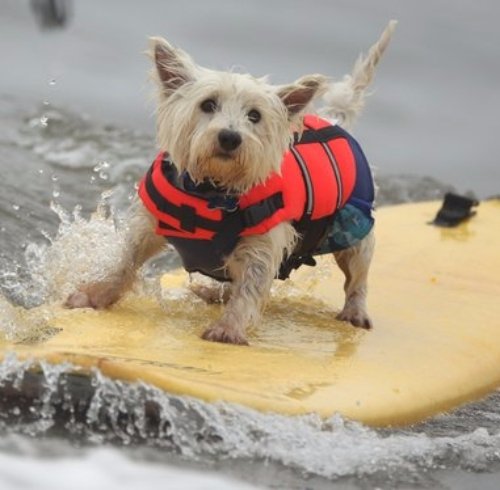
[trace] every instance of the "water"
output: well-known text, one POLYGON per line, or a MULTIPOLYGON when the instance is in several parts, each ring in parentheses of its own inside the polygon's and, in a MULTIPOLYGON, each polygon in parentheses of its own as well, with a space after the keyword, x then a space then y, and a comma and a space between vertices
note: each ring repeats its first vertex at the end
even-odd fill
MULTIPOLYGON (((314 416, 287 417, 256 412, 242 407, 221 403, 211 405, 186 397, 171 396, 142 383, 130 384, 111 381, 95 370, 89 383, 93 392, 79 391, 76 398, 65 375, 71 369, 71 365, 53 366, 41 363, 43 385, 31 406, 11 406, 3 412, 0 429, 5 435, 0 447, 0 465, 11 457, 4 454, 7 450, 29 457, 36 470, 40 471, 40 458, 59 459, 70 457, 82 468, 88 467, 99 478, 102 461, 126 462, 130 458, 144 462, 130 469, 151 478, 151 474, 171 471, 173 466, 217 469, 220 473, 267 486, 274 484, 278 488, 330 488, 332 481, 347 488, 380 486, 385 488, 395 486, 432 487, 447 480, 456 482, 460 472, 478 475, 478 481, 488 482, 488 476, 480 473, 500 468, 500 435, 497 431, 499 415, 497 411, 499 396, 495 395, 488 400, 439 417, 408 430, 374 430, 335 416, 324 421, 314 416), (98 449, 107 443, 122 446, 123 450, 98 449), (252 473, 258 468, 261 472, 258 478, 252 473), (151 462, 162 463, 154 468, 151 462), (35 438, 30 442, 25 437, 35 438)), ((0 380, 4 394, 7 387, 19 388, 25 382, 24 371, 34 363, 21 363, 11 355, 0 367, 0 380)), ((1 396, 0 405, 6 406, 1 396)))
MULTIPOLYGON (((377 169, 380 205, 437 198, 452 188, 481 197, 499 193, 500 171, 494 157, 495 130, 500 103, 498 94, 499 68, 492 62, 498 55, 497 2, 474 4, 441 0, 426 6, 394 2, 314 2, 315 8, 299 2, 252 3, 216 2, 195 3, 181 7, 158 2, 92 1, 75 3, 73 17, 66 30, 39 33, 26 3, 4 0, 0 9, 0 52, 9 65, 0 78, 0 333, 13 340, 29 342, 50 334, 50 303, 59 300, 79 274, 99 275, 112 265, 108 258, 119 255, 119 241, 114 224, 134 193, 136 184, 156 153, 146 86, 147 61, 141 54, 147 34, 162 34, 192 52, 200 62, 223 68, 237 63, 258 74, 271 73, 277 82, 285 82, 304 73, 319 71, 338 77, 348 70, 356 55, 376 38, 388 17, 401 19, 396 37, 377 75, 376 90, 355 132, 377 169), (12 308, 11 303, 27 306, 48 305, 38 316, 12 308)), ((366 488, 399 486, 405 488, 499 488, 500 474, 499 394, 405 430, 375 430, 334 417, 324 422, 313 416, 283 417, 225 404, 209 405, 193 399, 170 396, 146 385, 115 383, 94 372, 84 406, 78 406, 78 395, 68 389, 67 367, 42 365, 43 387, 35 399, 0 412, 0 488, 67 488, 67 481, 98 488, 164 487, 167 481, 172 488, 366 488)), ((1 388, 23 384, 26 365, 11 357, 0 365, 1 388)), ((143 283, 160 270, 177 264, 173 253, 151 264, 143 283)))

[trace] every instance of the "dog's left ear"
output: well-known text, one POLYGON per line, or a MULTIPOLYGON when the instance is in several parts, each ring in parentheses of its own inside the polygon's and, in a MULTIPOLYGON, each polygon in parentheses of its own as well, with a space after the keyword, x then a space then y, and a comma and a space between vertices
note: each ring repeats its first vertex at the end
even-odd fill
POLYGON ((302 77, 292 84, 279 87, 277 93, 288 110, 290 120, 293 119, 303 111, 315 97, 322 95, 326 91, 327 85, 327 78, 322 75, 316 74, 302 77))
POLYGON ((183 51, 170 45, 165 39, 158 37, 152 37, 150 40, 150 55, 154 61, 156 70, 162 89, 167 96, 172 93, 186 83, 194 79, 196 70, 195 65, 191 58, 183 51))

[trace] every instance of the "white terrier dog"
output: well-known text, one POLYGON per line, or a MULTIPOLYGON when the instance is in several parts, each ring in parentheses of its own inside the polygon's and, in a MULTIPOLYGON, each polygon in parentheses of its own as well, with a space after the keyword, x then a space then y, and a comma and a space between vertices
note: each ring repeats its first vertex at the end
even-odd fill
MULTIPOLYGON (((160 38, 151 38, 151 55, 154 61, 153 77, 158 89, 157 138, 161 152, 140 185, 139 197, 130 208, 126 225, 127 241, 126 262, 103 282, 80 285, 65 303, 69 307, 104 308, 116 302, 132 284, 137 270, 164 247, 167 239, 179 252, 188 271, 199 271, 218 280, 231 281, 226 306, 221 318, 206 329, 202 337, 206 340, 247 345, 246 328, 258 320, 275 278, 286 278, 291 270, 303 264, 314 265, 313 255, 332 251, 345 277, 345 305, 337 317, 364 329, 372 326, 366 307, 367 277, 374 244, 371 212, 374 196, 371 174, 359 144, 340 126, 349 127, 363 106, 366 88, 371 82, 375 68, 391 38, 396 22, 392 20, 367 56, 359 58, 351 75, 336 83, 330 83, 321 75, 304 76, 291 85, 275 86, 246 74, 209 70, 196 65, 188 55, 160 38), (321 95, 327 103, 322 113, 338 122, 331 124, 316 116, 304 114, 310 103, 321 95)), ((195 290, 208 301, 216 298, 209 289, 202 287, 195 290)))

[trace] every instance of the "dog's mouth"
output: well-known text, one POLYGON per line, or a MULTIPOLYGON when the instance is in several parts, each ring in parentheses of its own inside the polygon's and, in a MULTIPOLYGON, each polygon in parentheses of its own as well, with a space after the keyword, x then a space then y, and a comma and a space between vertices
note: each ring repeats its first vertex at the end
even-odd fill
POLYGON ((225 189, 240 189, 242 184, 246 187, 247 183, 246 170, 240 159, 241 155, 236 151, 220 151, 215 148, 208 158, 197 160, 195 165, 193 165, 188 169, 191 176, 196 182, 209 181, 216 184, 217 187, 221 187, 225 189))
POLYGON ((231 152, 219 151, 214 154, 214 157, 220 160, 225 161, 234 160, 234 154, 231 152))

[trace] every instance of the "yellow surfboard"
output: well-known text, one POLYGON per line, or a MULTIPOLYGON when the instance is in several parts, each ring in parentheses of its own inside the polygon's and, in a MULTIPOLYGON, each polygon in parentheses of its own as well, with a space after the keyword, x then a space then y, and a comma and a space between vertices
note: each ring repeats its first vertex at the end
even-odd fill
POLYGON ((475 217, 453 229, 438 228, 427 224, 436 214, 439 203, 410 204, 384 208, 377 212, 377 247, 370 278, 369 308, 375 327, 369 332, 334 319, 343 302, 342 276, 330 257, 322 257, 315 268, 303 267, 284 283, 277 281, 262 323, 249 332, 250 347, 218 344, 201 340, 200 335, 209 322, 220 314, 221 306, 204 304, 186 288, 188 277, 183 271, 177 271, 163 277, 162 299, 129 297, 108 311, 57 309, 48 334, 35 343, 10 343, 0 340, 1 357, 12 351, 20 358, 32 358, 54 363, 69 362, 84 376, 94 366, 110 378, 132 382, 141 380, 173 394, 188 395, 212 402, 222 400, 248 406, 260 410, 292 415, 313 412, 325 418, 335 413, 375 426, 402 425, 418 421, 484 395, 500 385, 500 200, 481 203, 475 217))

